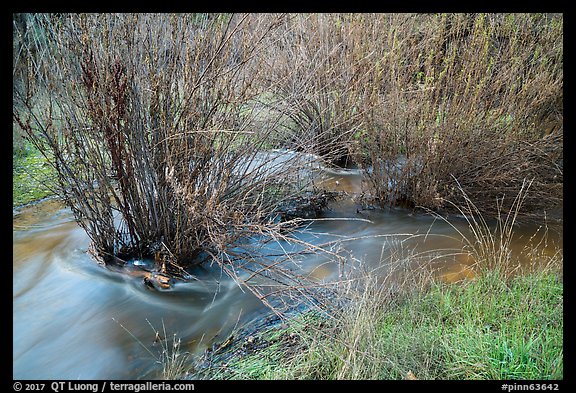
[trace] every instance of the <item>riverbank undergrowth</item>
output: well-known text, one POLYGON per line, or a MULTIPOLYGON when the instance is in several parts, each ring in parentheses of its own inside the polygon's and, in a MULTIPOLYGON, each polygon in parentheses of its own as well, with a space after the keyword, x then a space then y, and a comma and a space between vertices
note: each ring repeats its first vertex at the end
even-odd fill
MULTIPOLYGON (((531 183, 524 183, 507 214, 499 214, 495 228, 486 221, 476 206, 461 189, 466 205, 458 208, 468 222, 470 236, 453 228, 464 240, 464 249, 475 261, 470 278, 451 283, 432 269, 432 261, 420 260, 422 254, 399 255, 392 260, 380 262, 394 266, 388 276, 382 277, 370 272, 345 274, 337 284, 334 305, 320 318, 309 318, 311 312, 295 319, 281 334, 275 328, 262 330, 257 337, 249 337, 251 342, 269 343, 249 352, 237 351, 220 364, 212 355, 209 371, 202 370, 209 378, 244 379, 421 379, 563 379, 563 302, 562 253, 558 251, 552 255, 538 254, 533 245, 529 264, 524 266, 510 248, 514 227, 531 183), (282 341, 270 337, 289 337, 282 341), (413 266, 418 261, 420 268, 413 266)), ((350 272, 363 270, 351 267, 350 272)))
POLYGON ((553 269, 546 269, 507 279, 496 271, 486 271, 476 279, 455 284, 434 280, 426 291, 414 292, 395 299, 388 299, 363 297, 363 301, 355 303, 336 318, 331 319, 306 316, 299 318, 287 328, 272 327, 239 342, 238 346, 246 346, 248 342, 270 343, 255 351, 241 352, 224 363, 213 362, 208 372, 204 370, 203 376, 212 379, 448 379, 563 379, 563 284, 561 275, 553 269))

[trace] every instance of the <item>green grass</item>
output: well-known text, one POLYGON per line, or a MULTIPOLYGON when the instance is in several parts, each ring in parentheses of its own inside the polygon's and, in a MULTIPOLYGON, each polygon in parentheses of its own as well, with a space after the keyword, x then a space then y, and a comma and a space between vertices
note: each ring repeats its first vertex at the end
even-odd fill
POLYGON ((380 376, 399 378, 411 369, 419 377, 450 379, 561 379, 563 371, 562 326, 563 285, 554 273, 538 273, 512 278, 508 283, 498 273, 487 271, 476 280, 459 285, 436 282, 428 292, 416 298, 407 300, 387 314, 380 325, 380 341, 395 345, 383 345, 380 350, 393 354, 395 368, 391 375, 380 376))
MULTIPOLYGON (((365 297, 332 321, 327 321, 319 328, 317 317, 312 323, 290 325, 289 329, 301 339, 297 350, 291 349, 288 356, 282 339, 251 353, 235 356, 225 366, 226 372, 209 373, 208 378, 251 379, 403 379, 410 370, 418 379, 563 379, 563 283, 558 273, 548 270, 531 273, 507 279, 497 271, 486 271, 474 280, 452 284, 434 280, 427 290, 414 292, 394 301, 365 297)), ((274 330, 269 329, 261 331, 259 340, 265 340, 274 330)), ((221 364, 212 369, 222 371, 221 364)))
POLYGON ((46 161, 45 157, 37 150, 29 145, 22 149, 13 155, 13 206, 16 207, 30 203, 45 198, 54 194, 47 185, 54 181, 55 171, 46 161))
POLYGON ((196 358, 189 374, 195 379, 235 379, 262 380, 279 378, 279 366, 298 354, 307 344, 304 340, 306 333, 315 327, 325 323, 316 311, 308 311, 296 314, 283 323, 281 318, 272 323, 265 322, 258 326, 252 326, 247 330, 240 329, 234 332, 223 342, 214 344, 212 348, 196 358))

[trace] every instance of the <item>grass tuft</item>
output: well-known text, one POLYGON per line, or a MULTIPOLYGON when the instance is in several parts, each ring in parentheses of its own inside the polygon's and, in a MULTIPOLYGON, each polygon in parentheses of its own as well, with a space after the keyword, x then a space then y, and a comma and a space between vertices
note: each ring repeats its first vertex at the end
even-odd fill
POLYGON ((202 377, 213 379, 319 379, 323 380, 358 379, 405 379, 410 372, 418 379, 450 379, 463 380, 524 379, 543 380, 563 378, 563 287, 561 279, 555 271, 538 271, 525 276, 516 276, 507 281, 501 274, 485 274, 474 280, 458 284, 449 284, 434 280, 427 291, 410 295, 382 307, 383 299, 366 297, 335 318, 309 318, 308 323, 295 323, 279 334, 277 327, 261 331, 256 340, 264 340, 273 335, 291 334, 300 337, 299 347, 287 354, 285 341, 280 340, 255 352, 236 357, 224 364, 215 364, 202 377))
POLYGON ((244 375, 245 367, 267 371, 249 375, 263 379, 412 379, 518 379, 546 380, 563 378, 563 305, 562 252, 557 252, 550 256, 540 255, 531 268, 523 271, 514 268, 516 261, 510 250, 510 239, 527 187, 522 187, 513 205, 515 210, 506 215, 501 215, 495 229, 484 219, 469 198, 467 207, 459 209, 467 218, 471 235, 464 237, 464 247, 476 261, 477 274, 470 280, 447 283, 427 269, 406 269, 420 254, 408 256, 396 264, 395 271, 383 279, 369 272, 340 281, 337 299, 350 299, 333 308, 319 322, 290 325, 303 344, 298 350, 284 357, 285 347, 269 346, 234 360, 234 371, 212 377, 235 378, 244 375))

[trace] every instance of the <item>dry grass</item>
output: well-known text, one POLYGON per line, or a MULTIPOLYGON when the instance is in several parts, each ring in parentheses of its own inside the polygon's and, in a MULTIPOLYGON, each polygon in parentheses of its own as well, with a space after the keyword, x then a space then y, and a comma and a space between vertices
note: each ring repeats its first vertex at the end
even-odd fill
POLYGON ((489 223, 465 194, 468 205, 458 207, 468 220, 471 234, 465 234, 454 226, 455 234, 464 238, 463 253, 469 252, 477 262, 475 279, 450 284, 439 279, 431 269, 433 258, 430 253, 418 253, 405 247, 402 241, 385 247, 393 249, 389 257, 380 261, 389 273, 363 270, 361 261, 352 261, 335 286, 336 295, 331 304, 320 313, 311 311, 290 320, 287 331, 296 343, 275 340, 271 338, 288 335, 277 328, 263 330, 251 339, 256 342, 274 342, 269 346, 230 358, 223 373, 217 361, 205 373, 207 377, 222 378, 351 380, 374 379, 470 379, 479 380, 516 379, 561 379, 563 375, 562 307, 563 303, 562 252, 549 256, 540 255, 541 264, 535 269, 516 275, 516 260, 510 248, 511 236, 529 185, 525 184, 513 202, 514 213, 500 215, 496 223, 489 223))
MULTIPOLYGON (((427 211, 434 216, 450 225, 457 235, 463 242, 462 253, 469 255, 475 262, 472 267, 479 273, 491 272, 507 277, 515 273, 521 266, 519 262, 519 255, 513 255, 511 246, 514 239, 515 230, 523 218, 522 211, 528 199, 533 182, 524 180, 520 188, 514 198, 506 203, 503 197, 495 202, 496 218, 484 213, 464 190, 462 186, 456 181, 456 188, 461 195, 462 205, 458 205, 451 201, 446 201, 467 223, 467 231, 460 230, 445 217, 430 210, 427 211)), ((545 263, 552 263, 557 270, 558 265, 557 260, 563 257, 558 255, 548 256, 536 252, 542 250, 542 246, 547 244, 548 222, 542 222, 543 233, 539 234, 540 228, 528 239, 522 251, 532 263, 526 269, 549 270, 545 263), (539 238, 537 243, 532 242, 535 238, 539 238)))
POLYGON ((142 347, 155 361, 161 367, 160 376, 161 379, 168 380, 180 379, 184 377, 190 369, 189 365, 191 358, 191 354, 182 350, 181 345, 181 339, 177 337, 176 333, 173 333, 170 341, 163 320, 161 330, 156 328, 147 320, 146 321, 151 328, 155 333, 155 338, 151 346, 145 344, 121 323, 114 319, 113 320, 142 347))

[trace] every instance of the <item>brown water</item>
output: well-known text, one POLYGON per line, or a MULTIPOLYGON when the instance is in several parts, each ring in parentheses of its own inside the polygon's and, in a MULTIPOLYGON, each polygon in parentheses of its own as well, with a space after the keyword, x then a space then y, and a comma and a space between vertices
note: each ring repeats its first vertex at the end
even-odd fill
MULTIPOLYGON (((13 379, 125 379, 158 378, 161 367, 155 360, 162 348, 155 341, 155 330, 166 331, 168 338, 175 334, 182 339, 182 350, 197 352, 226 337, 236 325, 261 318, 269 312, 253 295, 240 289, 234 282, 222 275, 217 267, 199 269, 193 273, 201 280, 177 283, 172 290, 163 292, 153 291, 144 286, 141 277, 111 271, 95 263, 86 252, 90 240, 74 222, 71 212, 56 201, 48 201, 26 208, 13 217, 13 379)), ((333 204, 322 220, 312 223, 301 236, 305 240, 318 243, 343 239, 341 246, 356 262, 349 262, 384 275, 388 269, 386 265, 389 254, 401 251, 411 255, 449 254, 451 249, 460 250, 461 243, 454 229, 444 222, 399 209, 357 211, 358 207, 351 199, 360 188, 360 178, 356 172, 329 173, 324 184, 334 189, 348 192, 349 196, 333 204), (414 234, 414 237, 400 236, 384 237, 391 234, 414 234)), ((450 282, 473 276, 470 266, 474 261, 464 255, 454 255, 436 259, 442 277, 450 282)), ((318 280, 328 281, 337 279, 342 267, 319 256, 311 256, 302 261, 302 268, 318 280)), ((530 225, 517 228, 512 250, 519 255, 538 226, 530 225)), ((562 247, 562 231, 550 229, 547 244, 542 244, 539 251, 543 255, 551 255, 562 247)), ((462 218, 453 218, 452 222, 464 232, 466 224, 462 218)), ((543 230, 531 240, 537 243, 543 230)))

